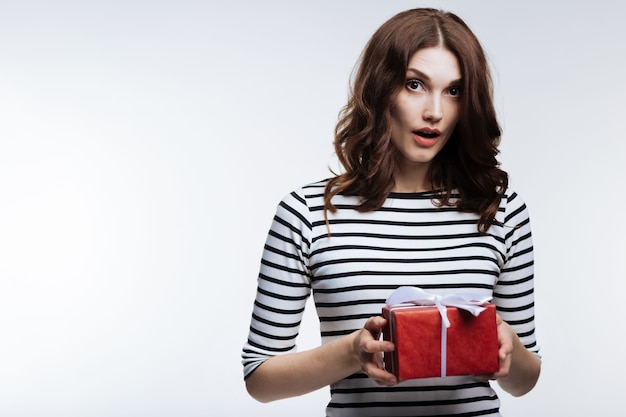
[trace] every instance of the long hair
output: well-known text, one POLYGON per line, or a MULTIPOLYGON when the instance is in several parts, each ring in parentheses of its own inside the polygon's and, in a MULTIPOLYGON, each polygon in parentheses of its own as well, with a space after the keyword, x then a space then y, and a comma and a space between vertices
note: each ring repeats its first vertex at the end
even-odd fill
POLYGON ((458 60, 462 77, 462 89, 459 119, 454 131, 446 144, 431 162, 428 174, 433 195, 439 206, 453 205, 463 211, 474 212, 480 215, 477 226, 479 233, 486 233, 493 222, 503 195, 508 185, 508 178, 496 159, 501 132, 494 107, 492 82, 485 54, 478 40, 466 24, 453 13, 427 8, 420 8, 399 13, 383 24, 372 36, 362 54, 347 104, 342 110, 335 131, 334 150, 345 171, 328 180, 324 193, 325 215, 328 225, 328 211, 336 212, 331 198, 339 194, 358 196, 362 199, 356 209, 362 212, 372 211, 381 207, 394 186, 395 148, 391 141, 391 112, 395 98, 405 83, 408 63, 415 52, 424 48, 442 46, 452 52, 458 60))

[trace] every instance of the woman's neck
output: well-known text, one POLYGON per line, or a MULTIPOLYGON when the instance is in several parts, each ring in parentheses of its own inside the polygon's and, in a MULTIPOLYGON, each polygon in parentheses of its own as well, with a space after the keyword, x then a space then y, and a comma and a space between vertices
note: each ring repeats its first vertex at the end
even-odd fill
POLYGON ((428 165, 423 166, 398 167, 394 175, 394 180, 395 184, 392 190, 393 192, 404 193, 418 192, 431 191, 431 185, 428 179, 428 165))

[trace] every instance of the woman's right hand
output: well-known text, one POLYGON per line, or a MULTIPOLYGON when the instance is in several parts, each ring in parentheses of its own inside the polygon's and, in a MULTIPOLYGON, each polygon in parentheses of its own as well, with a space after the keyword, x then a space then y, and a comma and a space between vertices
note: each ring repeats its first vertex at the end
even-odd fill
POLYGON ((390 386, 398 383, 394 375, 385 371, 383 365, 383 352, 392 352, 395 348, 393 343, 379 339, 382 331, 387 322, 383 317, 375 316, 369 318, 361 329, 312 349, 273 356, 261 363, 246 380, 246 387, 251 396, 261 402, 267 402, 302 395, 332 384, 361 370, 380 385, 390 386))
POLYGON ((387 324, 387 320, 380 316, 373 316, 368 319, 362 329, 356 332, 353 345, 355 353, 358 358, 362 371, 380 385, 391 386, 398 383, 397 378, 389 372, 385 371, 383 361, 383 352, 392 352, 395 348, 394 344, 390 341, 380 340, 380 336, 383 328, 387 324))

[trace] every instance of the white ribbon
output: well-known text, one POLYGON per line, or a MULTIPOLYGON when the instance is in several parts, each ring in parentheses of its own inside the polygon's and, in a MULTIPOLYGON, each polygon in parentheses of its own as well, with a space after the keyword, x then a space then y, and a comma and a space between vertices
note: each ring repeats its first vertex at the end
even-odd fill
POLYGON ((441 348, 441 376, 446 377, 447 335, 447 330, 450 326, 450 322, 447 315, 447 307, 455 307, 469 311, 472 315, 477 316, 487 308, 483 306, 493 298, 487 295, 474 294, 468 293, 458 293, 442 296, 425 291, 418 287, 403 286, 398 288, 387 298, 386 303, 388 306, 392 307, 404 304, 411 304, 423 306, 435 306, 438 310, 442 319, 441 348))

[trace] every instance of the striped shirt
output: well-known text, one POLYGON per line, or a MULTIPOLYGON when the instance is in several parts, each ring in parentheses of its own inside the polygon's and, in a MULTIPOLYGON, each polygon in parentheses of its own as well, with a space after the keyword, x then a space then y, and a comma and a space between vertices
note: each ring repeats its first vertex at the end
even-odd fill
MULTIPOLYGON (((523 200, 510 189, 502 199, 495 222, 484 236, 477 232, 477 214, 461 212, 453 207, 438 207, 432 202, 433 193, 391 193, 381 209, 360 214, 353 208, 360 202, 358 197, 338 195, 333 200, 338 212, 329 214, 330 238, 324 221, 323 194, 326 180, 300 188, 286 196, 279 205, 268 235, 262 258, 248 341, 243 348, 244 377, 248 377, 263 361, 273 356, 296 351, 295 342, 306 301, 312 292, 320 324, 322 344, 362 328, 368 317, 380 314, 386 298, 399 286, 415 286, 440 295, 459 292, 470 292, 491 295, 501 317, 510 324, 528 349, 538 355, 534 329, 533 250, 528 212, 523 200)), ((331 385, 331 399, 326 410, 327 416, 499 416, 499 399, 488 382, 481 382, 469 376, 409 380, 392 387, 381 387, 359 372, 331 385)))

